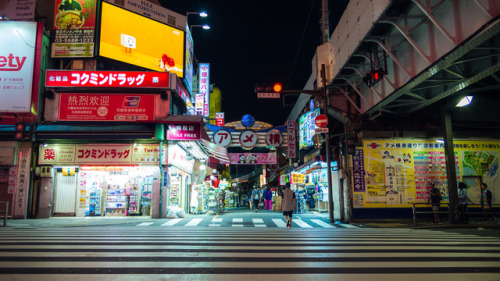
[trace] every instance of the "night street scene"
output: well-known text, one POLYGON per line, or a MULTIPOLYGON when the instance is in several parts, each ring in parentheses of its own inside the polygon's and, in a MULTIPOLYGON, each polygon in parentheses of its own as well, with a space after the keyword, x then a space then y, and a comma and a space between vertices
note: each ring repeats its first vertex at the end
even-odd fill
POLYGON ((0 280, 19 281, 260 280, 411 281, 421 280, 500 281, 500 109, 500 1, 496 0, 253 0, 0 0, 0 280))

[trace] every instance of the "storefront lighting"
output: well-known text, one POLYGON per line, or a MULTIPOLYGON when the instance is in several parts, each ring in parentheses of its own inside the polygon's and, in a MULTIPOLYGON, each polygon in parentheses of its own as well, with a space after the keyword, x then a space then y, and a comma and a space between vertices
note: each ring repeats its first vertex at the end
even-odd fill
POLYGON ((468 105, 472 102, 473 96, 465 96, 465 97, 460 100, 460 102, 455 106, 458 107, 463 107, 468 105))
POLYGON ((206 167, 203 163, 202 165, 200 165, 199 169, 203 171, 204 169, 205 171, 206 167))
POLYGON ((436 139, 436 142, 439 143, 445 143, 445 141, 441 139, 436 139))
POLYGON ((45 142, 43 145, 44 148, 48 146, 47 145, 45 142))

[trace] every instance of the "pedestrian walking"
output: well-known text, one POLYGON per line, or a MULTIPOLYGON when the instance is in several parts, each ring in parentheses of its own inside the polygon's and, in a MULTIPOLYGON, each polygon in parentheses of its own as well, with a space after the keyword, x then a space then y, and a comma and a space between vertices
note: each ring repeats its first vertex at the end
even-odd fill
POLYGON ((271 212, 272 208, 272 195, 273 197, 272 191, 270 187, 271 186, 267 186, 267 187, 264 191, 264 203, 265 209, 267 212, 271 212))
POLYGON ((259 205, 260 201, 261 193, 259 189, 258 190, 258 186, 254 186, 254 188, 252 192, 252 200, 255 213, 256 212, 258 212, 259 205))
POLYGON ((482 182, 481 187, 481 204, 484 215, 484 223, 489 225, 489 221, 492 217, 496 225, 498 219, 491 214, 492 197, 492 193, 488 188, 487 184, 482 182))
POLYGON ((295 194, 290 188, 290 183, 286 183, 285 188, 283 192, 282 199, 282 203, 281 207, 283 211, 283 215, 286 220, 288 229, 289 228, 291 228, 293 212, 295 210, 296 206, 296 199, 295 194))
POLYGON ((190 203, 191 214, 198 214, 198 207, 199 203, 198 199, 199 189, 197 186, 196 188, 194 188, 191 194, 191 198, 190 203))
POLYGON ((432 206, 432 210, 434 214, 434 223, 440 223, 439 211, 440 203, 442 199, 442 197, 440 191, 435 185, 434 183, 430 183, 430 189, 428 192, 430 195, 429 202, 432 206))
POLYGON ((467 193, 467 186, 464 182, 460 182, 458 183, 459 191, 458 189, 459 209, 459 213, 460 221, 465 224, 468 223, 468 219, 467 208, 469 202, 472 203, 470 199, 468 198, 467 193))

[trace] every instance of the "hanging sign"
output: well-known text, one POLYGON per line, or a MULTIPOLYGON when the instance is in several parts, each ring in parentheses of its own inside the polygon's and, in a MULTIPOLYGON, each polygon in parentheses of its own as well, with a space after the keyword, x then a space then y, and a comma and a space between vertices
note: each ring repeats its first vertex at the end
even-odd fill
POLYGON ((169 72, 160 72, 120 71, 87 71, 65 70, 47 70, 45 85, 47 87, 84 87, 107 88, 113 87, 124 88, 169 88, 170 82, 169 72))
POLYGON ((283 137, 281 133, 277 130, 270 130, 266 135, 266 143, 268 146, 276 148, 277 147, 281 146, 281 145, 283 142, 283 137))
POLYGON ((167 136, 167 140, 200 140, 201 138, 201 126, 199 123, 193 124, 170 124, 168 127, 167 136))
POLYGON ((228 130, 221 129, 214 133, 213 138, 213 142, 216 144, 226 147, 231 143, 232 139, 231 134, 228 130))
POLYGON ((219 112, 215 114, 215 125, 218 126, 222 126, 220 127, 224 126, 224 114, 223 112, 219 112))
POLYGON ((251 149, 256 145, 257 141, 257 135, 254 131, 250 130, 244 130, 246 131, 242 131, 239 138, 241 147, 245 149, 251 149))
POLYGON ((287 120, 287 124, 288 142, 287 153, 288 158, 296 158, 296 130, 295 121, 293 120, 287 120))
POLYGON ((276 164, 277 162, 277 157, 276 153, 229 153, 230 164, 256 165, 261 164, 276 164))

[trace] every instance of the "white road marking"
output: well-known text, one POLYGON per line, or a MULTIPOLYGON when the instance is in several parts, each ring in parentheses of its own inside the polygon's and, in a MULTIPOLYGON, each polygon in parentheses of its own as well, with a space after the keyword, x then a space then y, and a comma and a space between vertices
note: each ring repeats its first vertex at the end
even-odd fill
POLYGON ((198 219, 193 219, 184 226, 196 226, 204 219, 200 219, 196 218, 198 219))
POLYGON ((318 219, 311 219, 311 221, 325 228, 335 228, 334 226, 323 221, 318 219))
POLYGON ((183 219, 171 219, 171 220, 161 225, 162 226, 172 226, 176 224, 182 220, 183 219))

